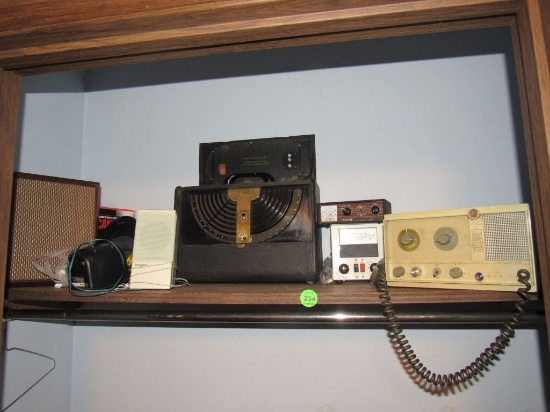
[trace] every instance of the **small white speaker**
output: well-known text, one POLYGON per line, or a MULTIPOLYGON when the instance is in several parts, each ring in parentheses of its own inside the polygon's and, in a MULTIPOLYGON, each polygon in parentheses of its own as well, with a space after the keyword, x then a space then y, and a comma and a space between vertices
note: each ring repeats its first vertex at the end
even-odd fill
POLYGON ((129 285, 131 289, 170 289, 174 283, 176 268, 177 234, 177 216, 175 210, 138 210, 137 214, 132 267, 129 285))

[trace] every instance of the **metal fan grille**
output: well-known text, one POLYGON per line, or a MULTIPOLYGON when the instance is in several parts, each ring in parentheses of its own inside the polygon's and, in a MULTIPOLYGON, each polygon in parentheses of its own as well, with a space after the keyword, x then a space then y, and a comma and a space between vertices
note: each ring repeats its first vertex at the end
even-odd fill
MULTIPOLYGON (((251 236, 253 242, 260 242, 272 238, 288 226, 298 211, 302 197, 302 188, 262 188, 259 197, 251 202, 251 236)), ((189 194, 190 202, 194 217, 206 234, 225 243, 235 243, 236 236, 237 203, 229 198, 227 190, 189 194)))
POLYGON ((508 212, 504 213, 492 213, 483 215, 483 222, 486 252, 486 259, 489 261, 525 261, 529 260, 530 252, 529 236, 526 219, 526 214, 523 212, 508 212))

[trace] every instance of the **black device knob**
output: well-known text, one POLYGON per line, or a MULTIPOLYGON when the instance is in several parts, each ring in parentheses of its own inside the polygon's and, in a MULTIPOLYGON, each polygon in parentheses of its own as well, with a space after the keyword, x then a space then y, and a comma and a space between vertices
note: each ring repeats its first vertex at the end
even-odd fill
POLYGON ((351 214, 351 209, 349 207, 345 207, 343 210, 343 215, 348 216, 351 214))
POLYGON ((380 207, 376 205, 374 205, 373 207, 372 205, 371 212, 376 215, 377 214, 380 212, 380 207))
POLYGON ((340 273, 345 274, 347 274, 349 271, 349 267, 348 265, 344 263, 339 266, 339 269, 340 273))

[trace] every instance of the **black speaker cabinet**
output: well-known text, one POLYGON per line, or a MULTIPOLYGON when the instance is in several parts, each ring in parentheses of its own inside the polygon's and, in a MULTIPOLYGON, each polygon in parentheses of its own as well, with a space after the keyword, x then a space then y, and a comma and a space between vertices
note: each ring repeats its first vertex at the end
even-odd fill
POLYGON ((288 183, 267 183, 256 186, 233 186, 229 185, 186 187, 177 187, 175 193, 175 208, 178 214, 179 228, 178 255, 177 259, 178 275, 194 283, 207 282, 231 283, 236 282, 317 282, 322 263, 321 241, 320 230, 316 225, 315 213, 319 195, 317 184, 313 179, 288 183))
POLYGON ((15 173, 13 190, 10 235, 8 281, 13 284, 51 284, 52 282, 47 276, 35 269, 32 262, 34 258, 44 254, 77 247, 81 243, 95 238, 97 233, 100 190, 100 183, 24 173, 15 173))

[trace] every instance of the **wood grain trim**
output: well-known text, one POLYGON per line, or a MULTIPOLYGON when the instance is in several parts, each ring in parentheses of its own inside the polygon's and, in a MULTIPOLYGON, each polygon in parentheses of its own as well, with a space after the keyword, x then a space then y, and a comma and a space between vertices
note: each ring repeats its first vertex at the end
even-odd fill
MULTIPOLYGON (((531 142, 527 142, 532 148, 532 153, 529 157, 529 163, 532 187, 535 229, 538 251, 538 259, 540 267, 540 275, 544 299, 545 313, 550 314, 550 173, 550 74, 549 67, 550 57, 548 44, 550 40, 547 26, 550 16, 550 6, 542 0, 527 0, 523 9, 518 15, 521 45, 520 44, 523 61, 522 68, 525 73, 526 104, 522 105, 529 111, 529 116, 524 121, 531 130, 526 130, 526 138, 531 137, 531 142)), ((550 325, 550 318, 547 318, 547 326, 550 325)), ((546 330, 550 339, 550 328, 546 330)))
POLYGON ((54 176, 43 175, 31 173, 15 172, 14 175, 15 178, 24 179, 46 181, 46 182, 59 183, 69 185, 88 186, 92 187, 99 191, 100 187, 100 183, 99 182, 65 178, 54 176))
POLYGON ((170 13, 174 10, 182 10, 201 7, 219 7, 226 3, 239 3, 233 0, 188 0, 177 2, 170 0, 110 0, 99 5, 95 2, 91 2, 87 0, 19 0, 17 1, 5 1, 0 4, 0 31, 28 31, 30 27, 34 28, 47 26, 52 27, 61 24, 103 19, 110 19, 131 18, 140 14, 152 15, 170 13), (32 15, 27 11, 33 10, 32 15))
POLYGON ((17 2, 0 2, 0 36, 22 36, 34 33, 57 35, 64 29, 85 26, 103 28, 123 25, 126 31, 135 26, 133 32, 140 33, 159 30, 166 28, 202 26, 230 21, 260 21, 270 17, 296 17, 311 14, 328 13, 332 15, 336 12, 348 14, 355 9, 369 9, 371 15, 380 14, 379 10, 388 10, 386 12, 434 10, 440 8, 452 8, 490 5, 494 9, 496 5, 502 12, 504 4, 513 4, 515 0, 471 0, 467 1, 447 0, 371 0, 367 2, 360 0, 322 1, 268 0, 188 0, 177 2, 170 0, 114 0, 100 7, 86 0, 74 0, 70 2, 63 0, 21 0, 17 2), (139 27, 137 22, 151 22, 151 25, 139 27))
MULTIPOLYGON (((11 197, 13 182, 13 174, 16 148, 18 135, 17 136, 20 91, 21 81, 20 77, 12 72, 7 72, 0 69, 0 181, 0 282, 0 302, 3 308, 6 276, 11 207, 11 197)), ((0 342, 2 342, 3 327, 0 331, 0 342)))
MULTIPOLYGON (((304 46, 362 40, 368 40, 411 35, 411 27, 403 27, 381 28, 376 30, 354 31, 331 34, 271 40, 267 42, 250 42, 199 48, 195 48, 170 51, 163 51, 152 54, 137 54, 104 58, 97 60, 86 60, 44 66, 28 67, 16 71, 23 76, 50 73, 69 70, 81 70, 121 65, 155 62, 165 60, 186 58, 220 54, 246 52, 269 49, 304 46)), ((469 30, 500 27, 509 27, 515 24, 515 16, 511 15, 505 16, 427 24, 414 27, 414 35, 418 35, 451 31, 469 30)))
MULTIPOLYGON (((314 289, 318 295, 318 305, 380 305, 379 292, 368 282, 354 282, 339 285, 273 284, 196 284, 186 287, 162 291, 156 290, 145 290, 127 291, 83 298, 71 295, 66 288, 58 289, 51 287, 9 287, 8 299, 15 304, 39 305, 43 302, 101 303, 183 305, 193 304, 206 305, 300 305, 300 294, 306 289, 314 289)), ((391 288, 392 303, 401 304, 464 303, 503 302, 521 300, 516 292, 475 291, 477 292, 460 290, 400 288, 391 288)), ((532 300, 537 300, 535 295, 532 300)))
POLYGON ((21 70, 26 68, 97 60, 106 58, 131 56, 172 51, 192 50, 253 42, 265 42, 298 37, 323 35, 351 31, 410 26, 414 35, 415 25, 493 16, 512 15, 517 9, 517 0, 429 0, 374 3, 365 6, 363 1, 351 0, 338 2, 281 0, 274 1, 230 2, 184 10, 172 10, 168 13, 157 15, 140 14, 129 16, 118 16, 102 20, 92 19, 93 15, 85 22, 75 22, 67 21, 62 24, 11 31, 0 33, 0 67, 12 70, 21 70))

